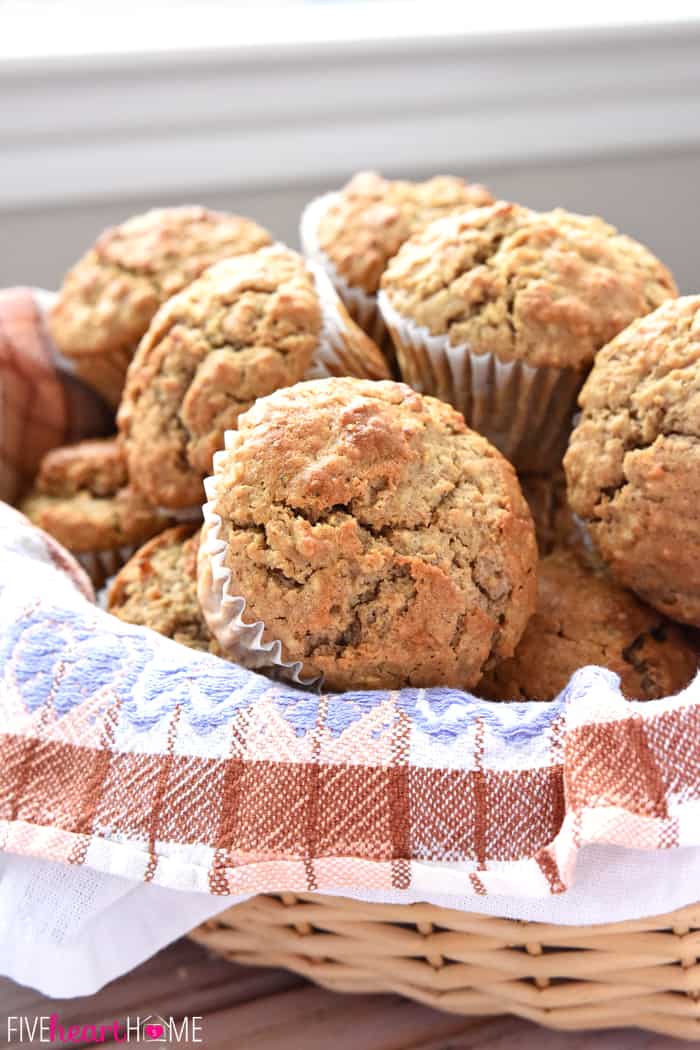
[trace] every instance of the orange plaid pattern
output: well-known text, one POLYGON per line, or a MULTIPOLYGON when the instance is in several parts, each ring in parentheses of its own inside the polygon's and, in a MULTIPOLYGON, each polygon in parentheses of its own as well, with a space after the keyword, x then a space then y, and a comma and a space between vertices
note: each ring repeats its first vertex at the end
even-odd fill
POLYGON ((62 365, 48 334, 42 311, 33 292, 25 288, 0 289, 0 499, 15 503, 30 484, 43 455, 55 446, 111 432, 113 422, 108 411, 100 399, 62 365))

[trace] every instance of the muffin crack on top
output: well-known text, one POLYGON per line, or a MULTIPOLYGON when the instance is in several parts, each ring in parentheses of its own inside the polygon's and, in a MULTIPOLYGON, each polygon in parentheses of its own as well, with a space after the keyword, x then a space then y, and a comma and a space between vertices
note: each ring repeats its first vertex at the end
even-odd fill
POLYGON ((156 507, 152 506, 130 482, 123 450, 116 438, 84 440, 73 445, 54 448, 44 456, 33 488, 21 506, 28 517, 76 553, 107 550, 142 541, 166 526, 167 518, 156 507))
POLYGON ((700 519, 696 510, 700 501, 700 296, 689 296, 667 302, 650 315, 633 323, 600 352, 580 396, 582 415, 572 435, 564 461, 571 507, 585 522, 600 553, 616 577, 660 611, 689 624, 700 625, 700 566, 695 552, 700 541, 700 519))
POLYGON ((619 585, 605 572, 587 566, 574 551, 560 548, 541 559, 538 568, 538 597, 536 611, 527 626, 512 658, 504 660, 488 670, 477 690, 480 695, 492 700, 551 700, 561 693, 576 671, 587 665, 606 667, 620 676, 622 694, 630 699, 649 700, 672 695, 687 685, 697 669, 698 659, 692 644, 681 629, 619 585))
MULTIPOLYGON (((536 554, 532 521, 512 467, 449 406, 396 383, 338 379, 303 383, 260 400, 244 417, 217 464, 211 508, 230 581, 229 594, 245 598, 245 623, 263 622, 265 640, 281 642, 285 660, 302 662, 304 675, 323 675, 328 688, 377 688, 437 684, 474 685, 490 662, 512 652, 534 604, 536 554)), ((222 603, 211 600, 210 573, 203 576, 202 604, 215 634, 222 603)))
POLYGON ((452 345, 471 345, 476 353, 492 352, 507 359, 515 357, 533 365, 586 369, 597 350, 635 318, 649 312, 678 291, 667 269, 645 248, 596 217, 581 216, 558 209, 544 214, 504 201, 433 222, 406 241, 387 266, 381 281, 383 299, 400 317, 427 329, 433 335, 446 335, 452 345))
POLYGON ((268 232, 249 219, 196 206, 185 206, 155 210, 133 217, 121 225, 106 230, 67 274, 57 300, 49 315, 49 327, 59 349, 71 360, 81 377, 96 389, 115 407, 118 403, 128 365, 139 342, 161 304, 200 276, 203 271, 218 260, 257 250, 272 242, 268 232))
POLYGON ((117 420, 137 484, 157 502, 170 506, 185 506, 201 500, 201 479, 208 471, 224 430, 235 426, 239 415, 253 404, 257 398, 302 379, 309 368, 321 334, 322 317, 314 280, 299 256, 285 250, 268 249, 255 255, 240 256, 217 264, 162 307, 142 341, 132 363, 117 420))
POLYGON ((575 442, 590 428, 590 417, 594 415, 596 432, 602 428, 622 455, 614 482, 600 487, 599 494, 603 498, 592 504, 589 499, 584 500, 579 489, 574 494, 575 506, 587 517, 605 502, 611 502, 622 489, 636 482, 626 467, 629 455, 654 449, 659 441, 679 439, 695 447, 700 439, 700 412, 684 411, 683 404, 668 396, 663 388, 669 384, 685 392, 684 402, 700 386, 696 370, 700 362, 700 327, 693 333, 694 311, 685 309, 680 305, 688 299, 675 301, 658 314, 671 320, 663 335, 663 354, 651 344, 662 337, 658 319, 641 318, 600 353, 598 369, 580 395, 584 412, 575 442), (635 365, 629 356, 630 345, 638 339, 650 342, 649 353, 635 365), (603 384, 596 381, 603 370, 609 376, 603 384))
MULTIPOLYGON (((405 557, 407 561, 390 564, 368 580, 366 588, 349 599, 347 619, 338 624, 335 632, 308 639, 304 652, 305 657, 313 656, 316 650, 333 648, 338 655, 349 645, 360 645, 364 628, 359 616, 361 608, 368 612, 366 627, 371 629, 374 623, 371 606, 383 599, 382 590, 406 580, 403 604, 394 607, 394 615, 401 615, 415 597, 416 589, 408 556, 411 544, 410 536, 426 536, 439 530, 446 538, 446 547, 434 561, 445 568, 445 554, 449 555, 449 569, 468 573, 472 584, 483 600, 483 607, 493 619, 490 648, 497 647, 503 621, 500 604, 510 598, 512 589, 499 572, 495 572, 492 586, 479 577, 479 556, 458 535, 443 527, 439 517, 441 511, 461 488, 470 488, 463 478, 449 490, 442 495, 431 509, 430 517, 426 522, 410 524, 394 522, 379 527, 363 519, 361 513, 353 514, 352 505, 335 505, 322 515, 311 515, 301 509, 285 503, 271 503, 269 510, 275 522, 273 528, 264 522, 249 525, 232 519, 231 525, 241 532, 249 532, 265 541, 259 549, 275 558, 274 567, 266 567, 271 578, 290 588, 302 589, 313 584, 314 579, 323 569, 295 568, 296 576, 289 573, 290 565, 279 563, 275 542, 270 542, 269 531, 288 524, 291 518, 311 525, 312 532, 322 527, 340 531, 348 523, 357 522, 362 542, 377 554, 383 546, 386 557, 405 557), (377 545, 372 540, 384 541, 377 545)), ((455 629, 447 644, 452 650, 459 644, 464 627, 465 615, 457 617, 455 629)))
POLYGON ((491 203, 493 199, 489 191, 481 184, 471 184, 452 176, 437 176, 424 182, 411 182, 403 180, 388 180, 373 172, 361 172, 354 176, 329 202, 314 233, 322 250, 332 264, 338 277, 352 288, 358 288, 371 296, 378 290, 381 276, 389 260, 412 233, 444 215, 491 203))

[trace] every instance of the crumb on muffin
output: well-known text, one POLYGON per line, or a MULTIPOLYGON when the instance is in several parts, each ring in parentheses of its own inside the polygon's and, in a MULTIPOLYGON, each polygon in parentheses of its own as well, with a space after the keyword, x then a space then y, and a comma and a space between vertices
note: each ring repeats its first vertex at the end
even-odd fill
POLYGON ((373 172, 359 172, 334 197, 321 217, 316 235, 319 247, 332 263, 338 275, 348 284, 370 294, 376 293, 386 265, 408 237, 428 223, 448 214, 491 203, 493 199, 487 188, 453 176, 437 176, 424 181, 389 180, 373 172))
POLYGON ((104 231, 93 246, 66 275, 58 299, 49 316, 50 331, 60 351, 73 361, 79 375, 92 385, 114 406, 118 403, 128 363, 156 311, 162 303, 194 280, 210 265, 223 258, 255 250, 272 242, 268 232, 249 219, 194 206, 153 209, 104 231))
POLYGON ((652 314, 630 326, 601 351, 579 398, 583 414, 571 438, 565 461, 570 503, 577 514, 583 519, 600 554, 618 580, 673 619, 700 627, 700 424, 700 296, 689 296, 668 302, 652 314))
POLYGON ((400 317, 426 328, 433 335, 446 335, 453 346, 468 344, 475 353, 492 353, 504 360, 521 360, 531 365, 587 370, 598 350, 634 319, 648 313, 678 293, 671 273, 642 245, 597 217, 576 215, 560 208, 543 214, 514 203, 501 201, 435 222, 406 241, 385 270, 380 284, 389 305, 400 317))
POLYGON ((75 553, 102 551, 142 542, 164 527, 169 522, 163 512, 149 503, 129 484, 127 468, 123 450, 116 438, 88 440, 53 449, 44 456, 33 488, 21 506, 22 511, 37 525, 75 553))
MULTIPOLYGON (((236 427, 238 418, 260 397, 304 379, 316 364, 325 337, 324 316, 314 276, 300 255, 279 245, 265 250, 218 263, 164 305, 153 320, 132 363, 117 420, 134 481, 152 502, 180 509, 203 502, 202 478, 211 471, 213 453, 222 446, 224 431, 236 427)), ((347 325, 357 368, 369 368, 372 374, 388 374, 380 352, 346 315, 338 314, 338 323, 347 325)))
MULTIPOLYGON (((302 383, 262 399, 242 418, 226 452, 217 457, 214 509, 221 519, 220 536, 236 594, 246 598, 245 621, 265 623, 264 641, 280 640, 285 661, 302 661, 304 675, 323 675, 327 689, 475 684, 490 664, 511 654, 534 607, 536 551, 533 524, 513 469, 485 439, 471 430, 449 405, 420 395, 403 384, 342 379, 302 383)), ((201 593, 204 576, 200 570, 200 601, 215 635, 227 616, 214 593, 201 593)))
POLYGON ((109 589, 107 607, 109 612, 126 622, 148 627, 188 647, 221 655, 209 631, 199 608, 196 587, 196 569, 199 532, 192 526, 175 526, 164 531, 149 541, 134 554, 115 577, 109 589))
POLYGON ((527 626, 513 657, 495 666, 484 678, 477 689, 479 695, 492 700, 550 700, 556 698, 577 670, 588 665, 601 666, 619 674, 623 694, 629 699, 648 700, 674 695, 689 683, 698 667, 697 655, 678 627, 607 577, 586 567, 569 551, 558 550, 541 560, 538 569, 538 597, 536 611, 527 626))

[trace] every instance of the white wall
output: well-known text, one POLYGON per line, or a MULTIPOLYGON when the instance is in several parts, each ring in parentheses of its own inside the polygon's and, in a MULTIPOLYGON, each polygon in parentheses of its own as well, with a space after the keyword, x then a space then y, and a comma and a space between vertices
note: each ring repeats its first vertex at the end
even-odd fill
MULTIPOLYGON (((366 167, 408 176, 450 171, 483 180, 499 194, 543 209, 558 204, 583 212, 596 212, 646 243, 672 267, 684 291, 700 290, 700 17, 683 22, 589 25, 584 28, 481 30, 439 21, 441 36, 404 27, 401 40, 388 35, 364 41, 343 33, 293 46, 263 37, 256 45, 237 42, 150 52, 40 56, 29 54, 0 63, 0 284, 29 282, 53 286, 104 226, 153 205, 194 201, 252 214, 282 239, 295 243, 300 208, 316 193, 338 185, 355 170, 366 167)), ((461 15, 473 6, 454 3, 448 9, 461 15)), ((324 12, 338 31, 336 7, 324 12)), ((351 27, 363 5, 347 12, 351 27)), ((387 19, 397 8, 386 4, 387 19)))
MULTIPOLYGON (((700 291, 700 150, 668 150, 659 154, 648 153, 502 168, 472 166, 467 174, 486 182, 496 194, 544 209, 558 204, 583 213, 597 212, 653 249, 671 268, 684 292, 700 291)), ((57 205, 0 212, 0 285, 31 283, 47 287, 56 287, 65 269, 82 253, 102 228, 148 207, 168 202, 193 201, 250 215, 270 228, 281 239, 296 245, 298 216, 306 200, 329 187, 327 183, 319 181, 291 186, 270 187, 259 193, 242 189, 214 193, 197 185, 178 195, 157 195, 64 206, 57 205)), ((401 174, 425 174, 424 167, 401 174)))

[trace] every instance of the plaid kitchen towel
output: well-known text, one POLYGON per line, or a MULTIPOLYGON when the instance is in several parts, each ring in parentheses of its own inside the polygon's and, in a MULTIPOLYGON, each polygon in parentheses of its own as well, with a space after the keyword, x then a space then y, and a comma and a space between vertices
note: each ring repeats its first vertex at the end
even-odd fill
POLYGON ((92 604, 85 579, 69 555, 7 505, 0 510, 2 576, 0 594, 0 848, 178 888, 217 894, 246 894, 276 890, 393 890, 536 896, 559 893, 570 884, 577 851, 585 844, 601 843, 656 850, 700 845, 700 694, 697 680, 676 698, 644 703, 623 700, 613 673, 585 667, 554 703, 488 703, 449 688, 318 695, 264 677, 113 618, 92 604))
MULTIPOLYGON (((79 868, 135 884, 236 899, 264 891, 320 891, 381 900, 424 899, 472 907, 487 899, 552 899, 572 885, 577 856, 590 847, 688 855, 700 846, 700 681, 673 698, 640 704, 622 699, 616 676, 600 668, 582 668, 554 703, 491 704, 450 688, 319 695, 282 684, 117 620, 95 606, 89 583, 71 556, 9 506, 1 505, 0 520, 0 846, 6 853, 79 868)), ((40 317, 35 310, 34 321, 15 328, 3 351, 13 383, 25 340, 35 348, 40 317)), ((34 419, 16 400, 29 386, 10 388, 0 372, 2 398, 15 397, 13 413, 3 413, 2 428, 20 418, 28 431, 34 419)), ((14 293, 10 308, 32 312, 26 293, 14 293)), ((42 382, 50 382, 50 352, 40 357, 42 382)), ((54 435, 61 440, 68 426, 59 415, 54 435)), ((46 433, 36 444, 27 433, 26 448, 46 447, 46 433)), ((9 329, 2 315, 8 301, 0 299, 0 332, 9 329)), ((16 487, 22 471, 5 469, 16 487)), ((5 457, 18 445, 2 440, 5 457)))
POLYGON ((73 375, 67 362, 58 354, 49 337, 44 321, 44 307, 54 298, 51 293, 22 288, 0 289, 0 499, 11 502, 16 501, 30 482, 44 453, 54 446, 109 433, 111 423, 107 409, 102 401, 73 375))

